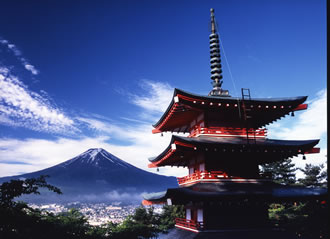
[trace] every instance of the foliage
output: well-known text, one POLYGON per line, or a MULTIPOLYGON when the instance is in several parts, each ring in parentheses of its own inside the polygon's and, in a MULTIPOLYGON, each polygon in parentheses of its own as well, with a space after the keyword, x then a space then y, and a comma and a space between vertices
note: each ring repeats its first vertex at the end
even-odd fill
POLYGON ((0 235, 1 238, 25 238, 23 239, 32 238, 44 238, 55 239, 59 238, 68 239, 79 238, 84 239, 91 238, 86 233, 89 228, 86 220, 81 213, 74 211, 69 211, 67 215, 56 215, 37 209, 33 209, 25 205, 23 210, 19 210, 20 208, 16 207, 9 210, 2 210, 1 214, 1 221, 0 226, 1 230, 0 235), (6 218, 2 213, 5 212, 6 218), (10 216, 10 220, 8 220, 8 216, 10 216))
POLYGON ((16 239, 25 238, 50 238, 86 238, 84 236, 87 230, 87 220, 77 211, 72 210, 65 215, 57 215, 29 207, 25 202, 14 202, 15 198, 25 194, 40 194, 39 189, 42 188, 46 188, 51 191, 61 194, 60 189, 51 185, 46 182, 46 176, 39 176, 41 177, 22 180, 13 180, 1 184, 0 189, 0 238, 16 239))
MULTIPOLYGON (((306 202, 282 203, 276 203, 270 204, 269 211, 269 218, 274 226, 286 229, 297 233, 298 237, 303 236, 307 238, 328 238, 328 207, 325 201, 311 200, 306 202)), ((263 165, 261 170, 265 173, 272 173, 272 178, 275 182, 283 184, 295 184, 295 170, 294 165, 291 160, 283 160, 285 161, 263 165)), ((322 165, 316 165, 306 164, 305 169, 299 169, 305 174, 305 178, 298 179, 298 184, 305 186, 312 186, 314 187, 326 185, 327 173, 321 170, 325 167, 322 165)))
POLYGON ((0 189, 0 206, 13 206, 14 202, 13 199, 20 196, 24 194, 40 194, 39 189, 40 188, 45 188, 58 194, 62 193, 60 189, 47 183, 46 180, 47 175, 41 175, 40 177, 36 178, 31 178, 23 180, 12 180, 9 182, 5 182, 1 184, 0 189))
POLYGON ((166 205, 164 206, 163 207, 163 211, 159 221, 160 221, 159 226, 159 230, 163 232, 165 232, 174 227, 175 223, 175 218, 183 218, 185 217, 184 206, 182 205, 173 206, 175 205, 170 206, 166 205))
POLYGON ((323 201, 311 201, 307 202, 293 203, 271 204, 269 210, 269 219, 273 222, 274 226, 284 228, 291 231, 295 231, 297 235, 304 236, 308 238, 326 238, 329 236, 328 227, 328 208, 327 204, 323 201))
POLYGON ((109 239, 116 239, 123 238, 127 239, 150 238, 156 237, 159 232, 166 232, 169 228, 174 227, 174 217, 183 217, 183 206, 164 206, 162 214, 156 214, 153 207, 146 208, 142 206, 136 209, 133 215, 128 216, 121 224, 117 224, 110 222, 101 226, 92 226, 88 224, 87 218, 76 209, 70 209, 66 212, 63 212, 56 215, 45 211, 29 207, 26 203, 12 201, 16 198, 24 194, 39 194, 39 188, 46 188, 57 193, 61 193, 60 189, 48 184, 45 179, 45 175, 38 178, 22 180, 14 180, 4 183, 0 186, 0 238, 13 239, 41 239, 45 238, 50 239, 109 239))
POLYGON ((110 239, 125 238, 131 239, 136 238, 152 238, 156 236, 160 232, 167 232, 170 228, 174 227, 175 222, 175 217, 183 217, 184 212, 183 210, 183 206, 164 206, 162 214, 156 214, 153 207, 146 208, 142 206, 136 209, 134 214, 128 217, 120 224, 116 226, 111 225, 110 234, 110 239))
POLYGON ((318 165, 306 164, 304 169, 298 168, 305 174, 305 178, 299 179, 298 180, 299 183, 305 186, 310 186, 315 187, 322 186, 326 186, 327 176, 327 172, 325 171, 322 172, 323 168, 324 170, 324 165, 322 164, 318 165))
POLYGON ((150 238, 156 236, 158 232, 157 224, 158 222, 158 218, 154 211, 154 207, 146 208, 142 206, 136 208, 134 214, 127 217, 121 224, 114 227, 110 234, 110 238, 115 238, 113 239, 121 238, 125 238, 132 239, 140 237, 146 238, 150 238))
POLYGON ((274 182, 287 185, 294 184, 296 181, 295 170, 296 172, 295 164, 291 162, 293 161, 290 159, 284 159, 286 160, 278 161, 262 165, 261 166, 261 172, 265 174, 270 174, 271 178, 274 182))

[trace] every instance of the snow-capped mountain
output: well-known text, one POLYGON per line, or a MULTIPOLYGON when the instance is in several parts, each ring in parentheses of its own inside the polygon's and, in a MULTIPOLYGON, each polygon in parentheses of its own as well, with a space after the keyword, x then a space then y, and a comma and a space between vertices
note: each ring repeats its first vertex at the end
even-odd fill
POLYGON ((47 182, 60 188, 64 194, 56 198, 62 199, 70 197, 80 201, 87 199, 100 199, 104 196, 106 200, 111 200, 112 195, 117 201, 125 198, 129 199, 131 194, 137 196, 144 192, 162 191, 170 187, 177 187, 177 182, 175 177, 171 177, 159 175, 142 170, 122 160, 103 149, 99 148, 93 148, 69 160, 49 168, 31 173, 10 177, 0 178, 0 182, 8 181, 12 179, 36 177, 43 175, 49 175, 47 182))
POLYGON ((120 159, 101 148, 92 148, 70 160, 69 160, 57 166, 66 167, 70 167, 70 165, 76 163, 90 165, 97 167, 108 167, 106 166, 118 167, 116 166, 127 168, 137 168, 132 165, 120 159))

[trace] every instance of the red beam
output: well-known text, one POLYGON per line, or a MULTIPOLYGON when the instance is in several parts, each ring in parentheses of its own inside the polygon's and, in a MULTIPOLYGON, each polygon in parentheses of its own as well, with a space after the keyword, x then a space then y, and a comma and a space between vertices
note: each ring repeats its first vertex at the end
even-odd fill
POLYGON ((152 130, 153 133, 157 133, 161 132, 161 128, 164 126, 174 113, 177 107, 178 107, 178 103, 174 103, 171 108, 170 110, 163 121, 159 124, 155 130, 157 129, 159 130, 154 132, 154 130, 152 130))
POLYGON ((153 129, 152 132, 154 134, 163 132, 157 128, 153 129))
POLYGON ((312 149, 305 151, 304 154, 311 154, 316 153, 320 153, 320 148, 312 148, 312 149))
POLYGON ((164 204, 166 203, 162 201, 156 202, 149 201, 147 200, 143 200, 142 203, 142 205, 146 206, 158 204, 164 204))
POLYGON ((148 168, 156 168, 157 166, 157 165, 153 163, 149 163, 148 166, 148 168))
POLYGON ((161 163, 171 156, 176 150, 174 149, 170 149, 163 158, 156 162, 148 164, 148 168, 154 168, 159 166, 160 164, 161 163))
POLYGON ((175 141, 174 144, 186 147, 193 148, 196 146, 190 144, 177 141, 175 141))
POLYGON ((299 105, 295 108, 292 110, 295 111, 304 110, 308 108, 308 104, 301 104, 299 105))

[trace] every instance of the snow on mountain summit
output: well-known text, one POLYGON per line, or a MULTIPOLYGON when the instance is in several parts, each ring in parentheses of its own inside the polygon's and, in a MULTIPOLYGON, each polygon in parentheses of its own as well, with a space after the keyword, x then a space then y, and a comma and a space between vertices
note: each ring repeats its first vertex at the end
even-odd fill
POLYGON ((69 165, 75 162, 75 163, 79 162, 80 163, 93 165, 98 166, 103 163, 107 163, 107 164, 111 163, 116 165, 119 166, 128 168, 129 167, 134 167, 134 166, 118 158, 105 150, 101 148, 92 148, 90 149, 70 160, 66 162, 65 161, 65 166, 69 165))

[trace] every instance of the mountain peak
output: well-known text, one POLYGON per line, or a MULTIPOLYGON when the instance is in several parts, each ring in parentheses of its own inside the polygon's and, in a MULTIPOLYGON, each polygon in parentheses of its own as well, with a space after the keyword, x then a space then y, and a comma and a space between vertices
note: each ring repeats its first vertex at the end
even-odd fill
POLYGON ((108 152, 101 148, 92 148, 88 150, 84 153, 82 154, 86 154, 89 155, 92 161, 95 159, 98 154, 102 152, 104 153, 108 153, 108 152))
POLYGON ((79 162, 83 164, 87 164, 92 165, 99 167, 101 163, 104 167, 104 164, 108 165, 110 164, 114 165, 114 164, 121 167, 135 167, 120 159, 108 152, 102 148, 91 148, 74 158, 64 163, 65 167, 66 166, 75 162, 79 162))
POLYGON ((104 155, 104 152, 107 153, 104 149, 100 148, 92 148, 88 150, 81 154, 76 157, 76 158, 80 158, 87 162, 88 163, 92 163, 100 158, 101 157, 98 157, 99 154, 103 152, 104 155))

